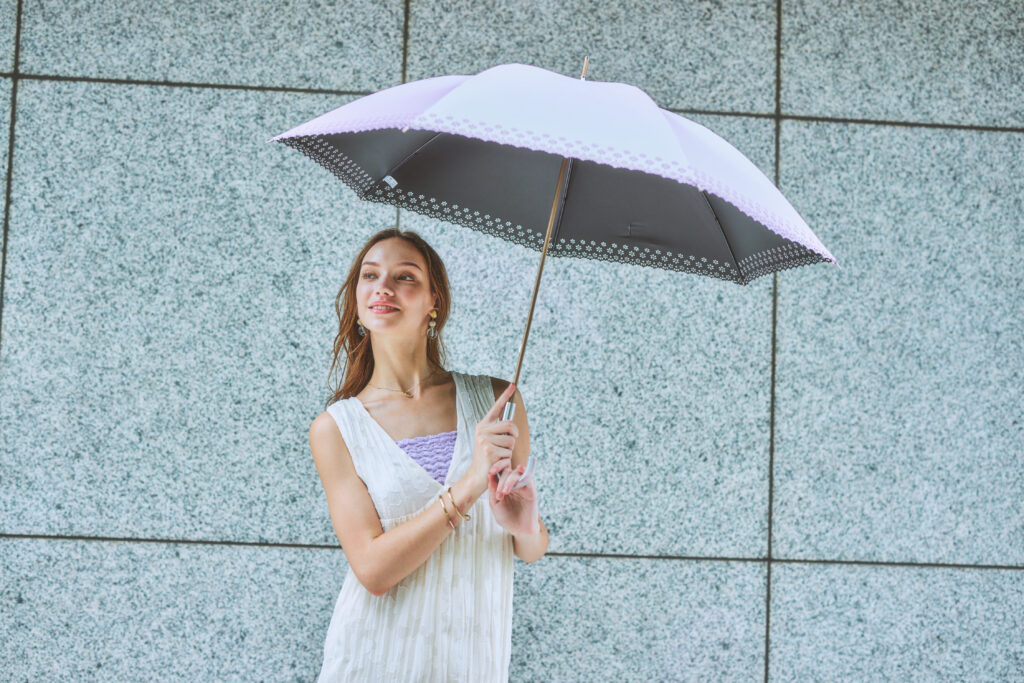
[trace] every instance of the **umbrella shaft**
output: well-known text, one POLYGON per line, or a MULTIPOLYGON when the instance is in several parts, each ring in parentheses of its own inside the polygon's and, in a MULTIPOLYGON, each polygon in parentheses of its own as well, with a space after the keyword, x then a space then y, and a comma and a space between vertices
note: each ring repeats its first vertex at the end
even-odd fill
MULTIPOLYGON (((531 324, 542 272, 553 229, 558 218, 560 223, 560 209, 564 202, 564 198, 568 183, 569 169, 571 162, 569 158, 563 157, 558 177, 541 257, 532 294, 523 340, 520 347, 515 373, 512 382, 518 384, 521 368, 531 324)), ((502 420, 508 420, 513 418, 515 406, 514 402, 508 401, 505 406, 502 420)))

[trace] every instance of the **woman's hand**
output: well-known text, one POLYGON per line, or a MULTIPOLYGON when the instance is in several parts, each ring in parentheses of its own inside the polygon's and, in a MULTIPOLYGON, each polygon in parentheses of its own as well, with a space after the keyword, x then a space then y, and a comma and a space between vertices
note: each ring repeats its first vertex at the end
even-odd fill
POLYGON ((500 420, 499 417, 506 403, 512 399, 515 391, 515 384, 509 385, 475 427, 474 448, 472 461, 467 475, 474 483, 474 490, 481 496, 488 486, 488 471, 494 471, 494 466, 503 460, 509 463, 518 433, 518 426, 511 420, 500 420))
POLYGON ((520 466, 515 470, 511 470, 511 458, 501 458, 491 468, 488 482, 490 506, 496 520, 500 525, 515 535, 529 535, 540 532, 539 513, 536 488, 532 479, 532 471, 530 481, 520 488, 512 490, 523 473, 524 467, 520 466))

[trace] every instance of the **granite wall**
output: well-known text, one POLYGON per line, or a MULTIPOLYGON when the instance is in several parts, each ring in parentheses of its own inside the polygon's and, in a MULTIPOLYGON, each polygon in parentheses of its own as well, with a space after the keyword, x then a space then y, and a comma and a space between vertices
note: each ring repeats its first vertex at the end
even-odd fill
POLYGON ((445 334, 451 368, 510 379, 514 370, 539 254, 466 229, 357 199, 335 177, 268 138, 358 97, 409 80, 522 61, 578 78, 586 54, 590 80, 627 81, 731 141, 774 180, 843 267, 818 264, 761 278, 749 286, 629 265, 548 259, 519 384, 527 405, 549 553, 534 565, 517 561, 511 681, 1024 680, 1024 318, 1021 255, 1024 250, 1024 6, 1019 2, 780 0, 618 3, 537 1, 169 2, 0 0, 0 168, 4 173, 2 290, 0 294, 0 678, 6 681, 313 681, 319 669, 326 626, 347 568, 307 444, 307 426, 323 408, 337 288, 362 240, 394 222, 429 239, 447 263, 456 302, 445 334))

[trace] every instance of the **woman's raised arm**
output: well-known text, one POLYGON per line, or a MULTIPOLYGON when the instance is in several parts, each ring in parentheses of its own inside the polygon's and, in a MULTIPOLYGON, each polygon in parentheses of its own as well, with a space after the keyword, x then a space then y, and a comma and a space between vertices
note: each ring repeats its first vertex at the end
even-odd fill
MULTIPOLYGON (((313 421, 309 431, 310 449, 326 495, 333 528, 355 575, 366 589, 374 595, 380 596, 423 564, 452 531, 448 518, 456 527, 461 522, 446 494, 444 499, 448 507, 447 518, 440 504, 430 505, 421 513, 385 533, 367 488, 356 472, 348 449, 332 416, 325 411, 313 421)), ((487 490, 487 482, 474 481, 473 473, 468 472, 450 488, 456 504, 463 513, 487 490)))

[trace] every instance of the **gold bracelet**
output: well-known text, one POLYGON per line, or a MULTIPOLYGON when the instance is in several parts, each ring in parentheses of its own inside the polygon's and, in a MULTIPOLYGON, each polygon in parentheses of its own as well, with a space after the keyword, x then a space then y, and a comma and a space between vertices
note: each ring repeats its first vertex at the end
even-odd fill
POLYGON ((455 526, 452 521, 449 514, 448 515, 447 509, 443 500, 443 495, 439 497, 439 499, 442 505, 442 508, 446 517, 448 523, 450 527, 454 530, 455 526))
POLYGON ((447 492, 450 499, 453 507, 458 515, 464 520, 470 520, 471 516, 467 513, 463 514, 456 504, 452 495, 451 491, 451 487, 448 487, 447 492))

